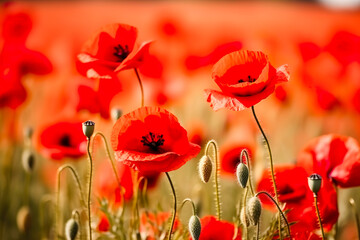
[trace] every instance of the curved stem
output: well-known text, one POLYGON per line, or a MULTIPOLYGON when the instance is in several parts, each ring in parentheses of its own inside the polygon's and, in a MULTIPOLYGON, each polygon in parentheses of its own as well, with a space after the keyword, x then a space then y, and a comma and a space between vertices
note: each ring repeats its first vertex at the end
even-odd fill
POLYGON ((217 216, 218 220, 221 220, 221 209, 220 200, 219 183, 219 179, 218 181, 219 176, 219 172, 218 153, 218 147, 216 141, 212 139, 207 144, 205 150, 205 155, 208 155, 208 152, 211 144, 214 148, 214 154, 213 158, 215 159, 215 173, 214 178, 215 190, 216 200, 217 216))
POLYGON ((359 217, 357 213, 356 203, 355 203, 354 199, 351 198, 349 201, 352 206, 352 209, 355 217, 357 228, 358 234, 359 239, 360 237, 360 224, 359 217))
POLYGON ((289 237, 291 237, 290 227, 288 222, 285 216, 277 203, 274 199, 269 193, 262 191, 260 192, 259 192, 255 195, 256 197, 261 194, 265 194, 266 195, 271 199, 278 209, 279 212, 282 216, 286 223, 288 231, 289 237))
POLYGON ((165 173, 166 175, 170 184, 172 190, 174 202, 173 211, 173 215, 172 220, 169 231, 168 236, 168 240, 171 240, 171 237, 174 224, 176 216, 177 202, 177 200, 175 190, 171 179, 169 174, 166 171, 165 173))
POLYGON ((251 171, 250 164, 251 166, 249 154, 247 150, 248 149, 243 149, 240 154, 240 161, 243 162, 243 158, 245 155, 246 164, 248 168, 249 172, 249 176, 248 176, 250 188, 252 195, 254 196, 255 193, 254 192, 251 179, 251 171))
POLYGON ((196 208, 194 202, 189 198, 185 198, 187 199, 184 199, 181 205, 180 210, 180 212, 182 208, 186 202, 190 202, 192 205, 192 209, 193 215, 196 215, 196 208))
MULTIPOLYGON (((273 163, 272 154, 269 142, 266 136, 256 115, 255 110, 253 105, 252 107, 251 107, 254 118, 264 138, 267 148, 269 156, 270 164, 271 175, 273 184, 273 187, 275 195, 275 199, 278 204, 279 202, 277 188, 275 180, 274 168, 273 163)), ((281 227, 281 222, 280 217, 279 215, 278 224, 279 234, 280 240, 282 240, 281 227)))
POLYGON ((322 224, 321 218, 318 207, 317 202, 317 195, 314 194, 314 198, 315 206, 316 211, 319 222, 320 227, 322 235, 322 239, 325 239, 325 236, 322 224))
POLYGON ((141 107, 144 107, 144 92, 142 82, 138 72, 137 68, 134 68, 135 73, 137 77, 140 87, 141 93, 141 107))
POLYGON ((85 202, 85 200, 83 198, 83 193, 80 182, 79 177, 77 173, 71 165, 67 164, 62 166, 57 170, 57 194, 56 213, 56 240, 58 237, 58 231, 59 225, 60 219, 59 221, 60 210, 59 206, 60 200, 60 178, 62 171, 63 171, 68 168, 73 175, 77 183, 81 198, 81 200, 84 204, 85 202))
POLYGON ((88 197, 87 201, 88 215, 88 220, 89 234, 90 240, 92 240, 92 236, 91 221, 91 211, 90 207, 91 199, 91 194, 92 180, 93 166, 92 159, 90 151, 90 138, 87 138, 87 151, 89 159, 89 172, 88 189, 88 197))

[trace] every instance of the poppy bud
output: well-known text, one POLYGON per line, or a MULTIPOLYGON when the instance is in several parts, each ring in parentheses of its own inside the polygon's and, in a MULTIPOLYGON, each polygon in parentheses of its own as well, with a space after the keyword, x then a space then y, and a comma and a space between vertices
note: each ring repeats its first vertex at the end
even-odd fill
POLYGON ((68 220, 65 226, 65 232, 66 240, 73 240, 75 239, 79 229, 79 225, 77 221, 72 218, 68 220))
POLYGON ((23 134, 24 132, 24 138, 30 140, 33 134, 33 129, 31 127, 27 127, 25 128, 23 134))
POLYGON ((243 225, 244 226, 249 227, 250 225, 248 213, 245 215, 246 208, 242 208, 240 214, 240 220, 243 225))
POLYGON ((199 217, 195 215, 191 216, 191 217, 189 221, 189 231, 193 240, 198 240, 200 236, 201 230, 201 225, 199 217))
POLYGON ((85 122, 84 121, 82 127, 84 135, 89 139, 90 139, 94 131, 95 125, 96 124, 92 121, 89 120, 85 122))
POLYGON ((200 159, 199 164, 199 173, 201 180, 205 183, 207 183, 209 180, 211 176, 212 170, 212 163, 210 159, 207 155, 205 155, 200 159))
POLYGON ((247 207, 248 218, 251 224, 255 226, 256 225, 259 223, 260 216, 261 214, 262 208, 260 200, 256 197, 252 197, 248 202, 247 207))
POLYGON ((116 108, 115 108, 111 110, 111 117, 114 122, 116 122, 122 115, 122 111, 120 109, 116 108))
POLYGON ((23 167, 26 172, 31 173, 33 171, 35 163, 35 157, 33 151, 29 150, 30 149, 25 149, 22 154, 22 165, 23 167))
POLYGON ((31 224, 31 220, 30 209, 26 206, 22 206, 24 207, 21 207, 17 214, 17 219, 16 217, 18 229, 22 232, 27 232, 30 230, 31 224))
POLYGON ((246 187, 249 176, 249 171, 247 165, 243 163, 239 163, 236 170, 236 175, 239 183, 242 188, 244 188, 246 187))
POLYGON ((322 178, 319 174, 313 173, 315 174, 313 174, 309 177, 308 178, 308 183, 310 190, 315 194, 313 195, 317 195, 318 191, 320 190, 322 178))

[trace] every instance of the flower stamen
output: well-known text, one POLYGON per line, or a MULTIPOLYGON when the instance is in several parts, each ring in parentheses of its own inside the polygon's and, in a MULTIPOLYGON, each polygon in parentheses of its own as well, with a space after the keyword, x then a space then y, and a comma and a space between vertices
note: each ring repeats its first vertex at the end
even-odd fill
POLYGON ((119 58, 120 62, 121 62, 128 56, 130 52, 128 46, 129 45, 125 45, 124 47, 119 44, 118 45, 114 47, 115 51, 113 54, 115 56, 119 58))
POLYGON ((147 146, 151 148, 151 150, 155 151, 159 149, 158 148, 164 144, 165 139, 163 139, 163 134, 155 134, 151 132, 145 136, 142 136, 142 138, 141 142, 142 142, 144 146, 147 146))
POLYGON ((253 78, 249 75, 248 74, 247 80, 242 79, 238 80, 238 83, 249 82, 251 83, 256 81, 256 78, 253 78))

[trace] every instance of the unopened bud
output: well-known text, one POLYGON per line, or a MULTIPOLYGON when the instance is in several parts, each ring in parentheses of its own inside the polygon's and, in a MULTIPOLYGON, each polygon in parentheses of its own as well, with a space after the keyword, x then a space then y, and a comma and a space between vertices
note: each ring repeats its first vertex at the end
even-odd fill
POLYGON ((262 208, 260 200, 256 197, 251 197, 247 204, 248 212, 247 210, 248 215, 247 215, 249 220, 251 224, 255 226, 256 225, 259 223, 260 216, 261 214, 262 208))
POLYGON ((89 121, 83 122, 82 127, 84 135, 89 139, 90 139, 94 131, 95 125, 96 124, 92 121, 88 120, 89 121))
POLYGON ((249 176, 249 171, 247 165, 243 163, 239 163, 236 170, 236 175, 239 183, 242 188, 246 188, 247 183, 249 176))
POLYGON ((315 194, 313 195, 317 195, 318 191, 320 190, 321 186, 322 177, 318 174, 315 173, 313 174, 309 177, 308 178, 308 183, 310 190, 315 194))
POLYGON ((122 115, 122 111, 120 109, 116 108, 115 108, 111 110, 111 117, 114 122, 116 122, 122 115))
POLYGON ((22 165, 23 167, 26 172, 31 173, 33 171, 35 163, 35 157, 33 151, 29 150, 30 149, 25 149, 22 154, 22 165))
POLYGON ((211 176, 212 170, 212 163, 210 158, 206 155, 205 155, 200 159, 199 164, 199 173, 201 180, 205 183, 207 183, 209 180, 211 176))
POLYGON ((65 226, 65 232, 66 240, 73 240, 75 239, 79 229, 79 225, 77 221, 74 219, 72 218, 68 220, 65 226))
POLYGON ((249 227, 250 225, 249 217, 247 213, 246 212, 246 208, 242 208, 240 214, 240 220, 243 225, 244 226, 249 227))
POLYGON ((192 215, 189 221, 189 231, 193 240, 198 240, 200 236, 201 230, 201 223, 199 217, 195 215, 192 215))
POLYGON ((21 207, 17 214, 17 225, 20 231, 23 232, 29 232, 29 231, 31 227, 31 220, 30 209, 26 206, 22 206, 24 207, 21 207))

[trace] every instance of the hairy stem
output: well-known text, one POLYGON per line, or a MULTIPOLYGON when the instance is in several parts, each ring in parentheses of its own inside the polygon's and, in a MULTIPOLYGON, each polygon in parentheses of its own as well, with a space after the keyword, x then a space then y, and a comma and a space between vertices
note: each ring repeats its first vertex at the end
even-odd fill
POLYGON ((89 172, 88 189, 88 197, 87 201, 88 215, 88 220, 89 234, 90 240, 92 240, 92 236, 91 221, 91 211, 90 207, 91 201, 91 194, 92 180, 93 168, 92 157, 90 151, 90 138, 87 138, 87 151, 89 159, 89 172))
POLYGON ((134 68, 134 70, 138 80, 141 92, 141 107, 144 107, 144 92, 142 82, 139 74, 137 68, 134 68))
POLYGON ((192 209, 193 215, 196 215, 196 208, 194 202, 189 198, 185 198, 187 199, 184 199, 181 205, 180 209, 180 211, 186 202, 190 202, 192 205, 192 209))
MULTIPOLYGON (((221 206, 220 201, 219 182, 219 170, 218 147, 216 141, 212 139, 207 144, 205 149, 205 153, 208 157, 208 152, 211 145, 212 145, 214 149, 214 153, 213 157, 215 161, 215 171, 214 178, 215 190, 216 202, 217 216, 218 220, 221 220, 221 206)), ((211 157, 210 159, 212 159, 211 157)))
POLYGON ((315 207, 319 223, 322 235, 322 239, 325 239, 325 236, 322 224, 321 218, 318 207, 317 200, 317 196, 318 195, 314 194, 314 199, 315 207))
POLYGON ((355 203, 354 199, 351 198, 349 201, 352 206, 352 210, 355 217, 357 228, 358 234, 359 239, 360 237, 360 222, 359 217, 357 213, 356 203, 355 203))
MULTIPOLYGON (((255 110, 253 105, 252 107, 251 107, 254 118, 261 132, 266 144, 269 156, 270 164, 271 175, 273 184, 273 187, 275 195, 275 199, 278 204, 279 202, 277 188, 275 180, 274 168, 273 163, 272 154, 269 142, 266 136, 256 115, 255 110)), ((281 221, 280 216, 279 214, 278 224, 279 234, 280 240, 282 240, 281 227, 281 221)))
POLYGON ((168 235, 168 240, 171 240, 171 237, 174 224, 176 216, 177 206, 177 200, 175 190, 171 179, 169 174, 166 171, 165 173, 166 175, 170 184, 172 190, 174 202, 173 209, 173 214, 171 223, 168 235))
POLYGON ((246 222, 247 222, 246 206, 246 203, 248 191, 248 187, 246 187, 246 188, 243 200, 243 206, 245 213, 245 221, 244 225, 245 231, 245 239, 248 239, 248 227, 246 222))

